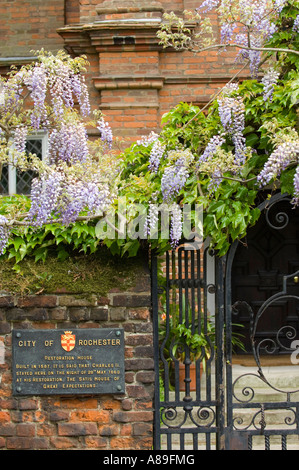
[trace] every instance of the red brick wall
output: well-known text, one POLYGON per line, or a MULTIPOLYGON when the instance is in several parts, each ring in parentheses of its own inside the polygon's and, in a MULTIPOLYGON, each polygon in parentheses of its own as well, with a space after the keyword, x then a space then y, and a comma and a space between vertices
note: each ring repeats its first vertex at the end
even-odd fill
POLYGON ((2 0, 0 7, 1 22, 0 31, 0 57, 32 56, 32 50, 37 50, 42 48, 52 51, 63 47, 63 41, 56 31, 57 27, 61 27, 65 24, 64 9, 64 0, 2 0))
POLYGON ((0 450, 47 449, 53 450, 68 449, 100 449, 105 450, 122 449, 151 450, 153 443, 153 389, 154 377, 152 325, 150 311, 151 304, 149 274, 145 272, 139 279, 138 284, 126 292, 121 292, 116 288, 109 292, 105 298, 94 295, 86 297, 62 294, 26 296, 4 295, 0 297, 0 405, 0 450), (12 373, 11 338, 13 329, 49 329, 100 328, 103 327, 122 327, 125 332, 125 375, 126 389, 124 395, 46 396, 30 396, 16 397, 12 396, 12 373))
MULTIPOLYGON (((205 104, 231 77, 241 67, 234 63, 234 50, 220 54, 213 50, 199 55, 162 48, 156 36, 158 26, 142 25, 135 23, 125 28, 122 20, 160 19, 164 11, 173 10, 180 14, 185 9, 193 9, 200 4, 202 0, 156 0, 152 2, 127 0, 45 0, 2 0, 0 8, 2 19, 0 30, 0 58, 32 55, 31 50, 43 47, 47 50, 55 51, 63 47, 73 55, 86 54, 90 63, 87 76, 93 109, 102 109, 110 123, 116 136, 127 139, 127 144, 141 135, 148 134, 152 131, 159 132, 161 116, 181 101, 205 104), (108 20, 113 20, 114 24, 107 24, 108 20)), ((216 37, 219 29, 217 17, 213 16, 212 21, 216 37)), ((7 71, 5 64, 2 60, 2 72, 7 71)))
MULTIPOLYGON (((155 19, 161 18, 163 11, 175 11, 180 14, 185 9, 193 9, 200 5, 201 0, 167 0, 155 1, 148 4, 148 12, 146 2, 114 0, 81 0, 80 5, 80 20, 82 24, 80 31, 70 28, 60 31, 72 53, 87 52, 88 58, 92 49, 93 75, 89 85, 94 97, 93 106, 102 108, 114 131, 115 135, 134 140, 141 135, 148 134, 153 130, 159 133, 161 116, 181 101, 205 104, 236 72, 240 66, 235 64, 235 55, 233 50, 220 54, 215 50, 200 54, 163 49, 159 44, 155 29, 146 24, 143 28, 138 22, 150 18, 155 19), (123 20, 128 21, 132 19, 138 23, 125 28, 123 20), (157 10, 149 10, 155 5, 157 10), (98 95, 93 94, 96 87, 98 95), (84 26, 85 22, 90 24, 84 26)), ((219 41, 219 26, 217 16, 211 18, 216 36, 219 41)))
POLYGON ((79 1, 77 0, 65 0, 65 24, 69 24, 78 23, 80 22, 80 8, 79 1))

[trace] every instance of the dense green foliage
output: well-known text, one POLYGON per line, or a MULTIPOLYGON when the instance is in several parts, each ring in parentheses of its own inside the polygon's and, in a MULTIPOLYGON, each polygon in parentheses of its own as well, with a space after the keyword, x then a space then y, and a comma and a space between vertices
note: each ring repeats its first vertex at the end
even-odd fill
MULTIPOLYGON (((232 170, 229 160, 229 153, 233 147, 231 136, 226 135, 226 141, 214 162, 217 168, 221 168, 223 176, 222 182, 215 191, 211 190, 213 179, 213 161, 206 166, 202 165, 198 168, 197 159, 203 152, 211 138, 222 131, 222 127, 217 97, 212 101, 206 114, 197 107, 187 103, 181 103, 164 115, 162 122, 164 126, 159 139, 166 148, 157 173, 150 171, 148 167, 152 145, 147 146, 135 144, 124 152, 124 175, 126 179, 126 185, 124 193, 130 202, 146 204, 150 202, 162 203, 161 180, 166 167, 171 164, 172 150, 189 149, 195 157, 187 182, 180 191, 176 199, 180 204, 202 204, 204 208, 204 236, 211 238, 211 243, 221 256, 225 254, 233 240, 244 238, 248 228, 258 220, 260 212, 256 205, 256 199, 260 189, 257 177, 271 154, 280 143, 288 141, 290 136, 298 141, 299 63, 298 55, 281 53, 274 56, 269 52, 265 57, 263 69, 267 70, 271 64, 279 74, 279 78, 274 88, 272 99, 264 100, 264 86, 260 78, 247 80, 240 84, 238 90, 231 95, 242 99, 244 105, 245 121, 244 134, 248 151, 248 158, 238 173, 232 170)), ((279 28, 267 46, 282 48, 288 45, 289 49, 299 50, 299 34, 292 30, 293 23, 299 11, 297 1, 292 7, 288 5, 282 12, 278 24, 279 28)), ((286 168, 268 190, 268 194, 278 189, 294 196, 294 177, 297 160, 286 168)), ((153 240, 153 245, 165 250, 167 243, 162 240, 153 240)))

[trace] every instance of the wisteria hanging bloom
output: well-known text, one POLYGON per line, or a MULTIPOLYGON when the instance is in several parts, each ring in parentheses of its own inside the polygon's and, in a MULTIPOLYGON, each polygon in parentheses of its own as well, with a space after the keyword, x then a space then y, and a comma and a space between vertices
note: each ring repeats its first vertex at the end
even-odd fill
POLYGON ((174 249, 178 246, 180 241, 182 237, 183 229, 183 217, 181 207, 177 204, 173 204, 171 208, 171 219, 170 238, 172 249, 174 249))
POLYGON ((299 166, 297 166, 296 172, 294 178, 294 197, 292 201, 292 204, 295 206, 299 206, 299 166))
POLYGON ((40 129, 41 123, 45 123, 47 119, 47 112, 45 104, 48 82, 48 73, 44 64, 36 64, 34 68, 27 73, 24 77, 24 82, 28 89, 31 93, 31 97, 34 103, 34 107, 31 116, 31 123, 33 128, 37 130, 40 129))
POLYGON ((223 173, 220 169, 216 169, 211 176, 211 179, 209 183, 208 188, 209 192, 212 193, 216 192, 216 191, 222 182, 223 180, 223 173))
POLYGON ((279 177, 282 171, 286 169, 289 164, 298 162, 299 156, 299 139, 286 142, 279 145, 270 156, 263 169, 259 175, 258 174, 257 180, 262 186, 267 184, 273 179, 279 177))
POLYGON ((17 152, 21 153, 25 152, 26 148, 26 139, 28 134, 28 130, 26 126, 19 126, 15 129, 14 138, 14 148, 17 152))
POLYGON ((9 113, 15 108, 21 97, 23 91, 22 84, 22 76, 19 71, 13 79, 6 83, 1 83, 1 99, 0 106, 1 114, 9 113))
POLYGON ((67 174, 61 168, 53 169, 52 167, 51 172, 34 179, 32 183, 31 194, 31 207, 29 211, 29 219, 33 226, 40 226, 58 217, 63 225, 68 225, 76 220, 81 212, 85 211, 90 215, 94 214, 99 211, 103 211, 107 209, 112 200, 112 198, 108 183, 104 184, 97 181, 97 174, 93 182, 89 177, 80 179, 74 175, 67 174))
POLYGON ((64 189, 61 200, 58 201, 59 203, 56 209, 56 213, 62 220, 62 224, 66 226, 75 221, 84 208, 86 195, 85 190, 87 189, 83 183, 79 181, 73 181, 75 182, 68 181, 67 185, 64 189))
POLYGON ((293 31, 299 33, 299 14, 298 14, 294 22, 293 29, 293 31))
POLYGON ((106 210, 111 201, 111 196, 108 185, 99 185, 94 181, 81 181, 75 178, 69 178, 65 183, 61 194, 61 198, 58 202, 55 211, 56 215, 61 219, 61 223, 66 226, 76 221, 81 212, 86 211, 89 216, 94 214, 97 212, 106 210))
POLYGON ((264 101, 272 101, 273 99, 274 86, 277 84, 279 77, 279 72, 276 72, 272 67, 265 75, 261 81, 264 86, 264 92, 263 97, 264 101))
POLYGON ((203 162, 205 162, 211 159, 216 153, 218 149, 222 146, 225 141, 224 137, 221 135, 216 135, 211 138, 204 151, 202 155, 199 157, 198 162, 199 164, 203 162))
POLYGON ((50 163, 54 163, 58 164, 60 160, 69 163, 85 162, 89 153, 88 144, 88 138, 86 129, 83 123, 77 122, 73 123, 69 123, 62 123, 60 129, 54 129, 51 133, 49 139, 49 149, 50 163))
POLYGON ((33 226, 40 227, 49 221, 55 209, 62 192, 62 183, 64 179, 64 176, 62 172, 53 169, 47 174, 43 174, 38 177, 33 179, 31 187, 31 206, 28 215, 29 219, 33 226))
MULTIPOLYGON (((236 44, 240 50, 237 57, 238 60, 249 60, 252 78, 257 76, 261 60, 263 46, 273 35, 277 30, 275 22, 284 7, 287 3, 287 0, 210 0, 204 0, 199 8, 195 9, 199 13, 206 13, 216 9, 220 23, 221 43, 223 45, 231 44, 232 45, 236 44)), ((296 31, 296 22, 294 31, 296 31)))
POLYGON ((72 83, 70 78, 71 76, 69 67, 62 61, 56 61, 53 72, 49 78, 49 84, 50 92, 52 99, 52 104, 54 113, 57 119, 62 119, 64 112, 64 106, 70 108, 74 106, 73 91, 72 83))
POLYGON ((156 140, 154 144, 150 153, 149 162, 149 170, 153 171, 153 172, 157 173, 158 170, 160 165, 161 160, 165 152, 166 148, 159 140, 156 140))
POLYGON ((149 205, 148 214, 145 223, 144 228, 144 232, 145 236, 149 236, 152 239, 156 238, 158 232, 158 228, 159 212, 158 206, 159 205, 150 203, 149 205))
POLYGON ((89 97, 87 86, 85 82, 85 77, 82 75, 78 74, 75 74, 71 75, 70 79, 72 86, 72 90, 74 94, 78 100, 80 106, 80 110, 83 116, 88 116, 90 112, 90 108, 89 97))
POLYGON ((196 10, 200 12, 201 11, 205 12, 203 13, 209 12, 214 9, 217 8, 220 2, 220 0, 204 0, 204 1, 196 10))
POLYGON ((8 220, 5 216, 1 215, 0 216, 0 255, 2 255, 3 254, 8 243, 10 232, 10 231, 7 225, 8 221, 8 220))
POLYGON ((76 97, 79 103, 81 112, 83 116, 87 116, 90 112, 90 108, 88 92, 84 77, 78 71, 73 69, 64 56, 61 54, 52 59, 47 56, 41 56, 40 61, 36 63, 34 67, 30 69, 21 71, 15 76, 19 76, 30 92, 34 105, 31 115, 31 122, 34 129, 40 129, 42 126, 47 127, 49 123, 46 105, 46 99, 48 91, 50 92, 54 115, 58 120, 63 117, 65 107, 69 108, 74 106, 74 97, 76 97))
POLYGON ((172 164, 171 164, 165 168, 164 173, 161 180, 161 190, 164 202, 168 202, 174 199, 185 185, 189 176, 189 166, 194 158, 190 151, 185 151, 177 153, 176 151, 173 151, 168 154, 169 161, 174 160, 172 164))
POLYGON ((101 137, 100 137, 103 143, 107 145, 110 150, 112 148, 113 136, 112 130, 109 124, 102 118, 97 122, 97 128, 100 132, 101 133, 101 137))
POLYGON ((49 68, 48 86, 51 96, 52 104, 54 113, 57 119, 62 118, 64 113, 64 106, 70 108, 74 106, 74 96, 76 97, 80 105, 81 114, 85 115, 89 114, 90 110, 89 99, 86 85, 83 77, 82 77, 74 70, 69 65, 69 64, 62 59, 56 57, 49 68))
POLYGON ((299 204, 299 166, 297 166, 296 172, 294 178, 294 197, 292 201, 292 204, 295 204, 293 205, 298 206, 299 204))
POLYGON ((287 2, 287 0, 274 0, 274 7, 277 12, 280 13, 286 4, 287 2))
POLYGON ((177 196, 180 191, 185 185, 186 182, 189 175, 188 170, 184 164, 180 166, 176 165, 169 166, 165 168, 164 173, 161 180, 161 189, 164 201, 168 201, 172 200, 176 196, 177 196))
POLYGON ((137 145, 142 145, 146 147, 147 147, 158 140, 159 136, 158 134, 153 131, 147 136, 144 136, 140 139, 136 141, 137 145))
POLYGON ((242 62, 245 60, 249 60, 249 66, 252 78, 256 78, 257 76, 261 58, 261 51, 249 48, 256 48, 258 49, 262 47, 264 39, 261 39, 260 34, 253 35, 252 33, 250 36, 250 45, 248 39, 248 33, 240 33, 236 35, 235 42, 241 46, 244 46, 244 49, 240 49, 240 50, 236 57, 235 62, 242 62))
POLYGON ((235 87, 226 88, 222 94, 218 99, 219 111, 220 119, 225 132, 229 134, 235 147, 235 160, 238 165, 244 164, 246 157, 246 140, 243 134, 245 127, 245 106, 241 96, 234 97, 230 96, 230 90, 235 91, 235 87))
POLYGON ((221 32, 221 43, 224 44, 229 43, 233 38, 234 32, 237 26, 236 23, 224 23, 221 27, 220 34, 221 32))

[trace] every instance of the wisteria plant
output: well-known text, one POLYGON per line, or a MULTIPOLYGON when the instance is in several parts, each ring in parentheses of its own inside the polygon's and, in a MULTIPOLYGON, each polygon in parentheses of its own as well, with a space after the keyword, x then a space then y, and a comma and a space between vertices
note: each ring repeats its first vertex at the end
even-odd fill
MULTIPOLYGON (((23 203, 2 205, 0 225, 1 253, 8 244, 9 256, 18 257, 21 245, 20 237, 16 241, 8 236, 12 227, 23 227, 30 232, 50 223, 49 231, 57 240, 72 240, 73 235, 84 242, 81 236, 85 232, 81 225, 72 225, 67 233, 58 232, 56 223, 64 226, 93 219, 100 220, 109 209, 121 212, 116 202, 123 198, 126 202, 125 220, 129 224, 136 215, 134 208, 142 206, 146 215, 140 218, 138 233, 144 233, 143 237, 125 235, 121 229, 123 218, 116 218, 114 237, 100 237, 113 253, 135 255, 143 242, 163 250, 176 247, 184 235, 182 207, 191 206, 189 214, 196 228, 196 207, 201 206, 204 212, 203 221, 204 237, 208 237, 220 256, 225 254, 233 240, 241 239, 246 235, 248 227, 256 223, 260 215, 256 202, 258 194, 267 187, 268 193, 279 189, 292 195, 292 207, 299 206, 299 146, 298 123, 299 81, 299 39, 298 28, 299 2, 295 0, 205 0, 197 11, 187 14, 188 23, 170 13, 159 35, 164 45, 200 52, 215 47, 222 51, 229 47, 236 47, 239 59, 245 60, 253 76, 242 83, 238 83, 238 74, 202 109, 191 104, 181 103, 163 117, 161 134, 153 133, 140 139, 117 158, 111 153, 112 133, 109 125, 99 113, 94 116, 100 137, 95 143, 90 140, 86 129, 91 123, 87 89, 83 77, 86 62, 83 58, 71 59, 63 52, 55 56, 41 52, 35 63, 12 72, 9 78, 1 81, 2 92, 0 104, 0 157, 3 165, 9 163, 17 166, 20 170, 33 169, 37 175, 32 184, 31 198, 23 203), (48 132, 49 138, 48 161, 42 162, 34 155, 25 153, 26 137, 38 131, 48 132), (221 27, 222 44, 213 44, 208 36, 212 31, 207 20, 201 22, 200 11, 208 15, 214 8, 218 15, 221 27), (166 203, 170 210, 170 229, 168 238, 161 237, 155 227, 161 222, 157 208, 166 203)), ((39 249, 36 237, 25 245, 39 249)), ((94 225, 87 236, 98 237, 94 225)), ((45 243, 45 235, 40 235, 41 243, 45 243)))
POLYGON ((20 171, 33 170, 35 175, 32 185, 30 198, 23 204, 6 204, 2 201, 1 214, 0 253, 4 251, 9 239, 11 229, 16 227, 25 229, 29 227, 40 228, 49 223, 56 223, 66 226, 78 220, 89 220, 94 217, 101 217, 114 201, 119 171, 118 160, 111 151, 112 133, 111 128, 100 113, 91 113, 88 92, 84 77, 88 61, 83 57, 73 59, 62 51, 55 55, 39 50, 35 63, 12 70, 8 77, 0 79, 0 159, 1 167, 8 165, 14 166, 20 171), (27 138, 38 133, 48 134, 48 150, 42 162, 37 156, 26 151, 26 142, 27 138), (98 140, 93 140, 88 137, 88 130, 92 125, 98 129, 98 140))
MULTIPOLYGON (((236 59, 241 61, 248 60, 253 77, 257 75, 262 58, 262 54, 266 52, 273 53, 288 53, 292 51, 295 55, 299 55, 298 51, 291 41, 287 44, 273 47, 270 41, 278 30, 277 23, 280 17, 290 17, 285 8, 296 6, 297 1, 275 0, 205 0, 193 11, 185 11, 183 18, 172 12, 164 15, 165 20, 158 35, 162 44, 166 47, 170 46, 180 50, 187 50, 198 53, 216 49, 220 51, 232 48, 238 51, 236 59), (220 25, 220 43, 217 39, 219 31, 212 28, 211 14, 216 14, 220 25)), ((293 32, 298 33, 298 11, 293 20, 293 32)))
MULTIPOLYGON (((162 118, 163 131, 158 135, 151 134, 148 139, 139 141, 124 153, 124 174, 131 184, 130 191, 125 192, 132 202, 138 200, 150 206, 160 204, 166 201, 176 205, 171 214, 171 223, 175 230, 170 232, 170 245, 175 248, 184 236, 182 215, 176 206, 202 204, 204 211, 204 237, 209 237, 212 245, 221 256, 226 253, 232 241, 243 238, 246 234, 248 227, 255 224, 261 214, 257 206, 257 196, 267 187, 266 196, 279 189, 292 195, 292 207, 299 206, 299 145, 298 122, 299 84, 299 44, 298 25, 299 1, 267 0, 245 2, 237 0, 206 0, 192 17, 200 23, 199 11, 217 10, 222 28, 222 45, 238 45, 254 76, 242 83, 238 82, 237 75, 202 109, 191 104, 181 103, 162 118)), ((206 50, 213 46, 199 41, 206 41, 206 36, 197 36, 182 19, 172 14, 167 16, 167 23, 161 28, 160 37, 164 45, 196 51, 206 50)), ((151 240, 152 245, 164 250, 168 246, 164 239, 151 240)), ((205 35, 210 31, 205 20, 203 27, 205 35)), ((116 240, 113 244, 115 251, 120 244, 116 240)))

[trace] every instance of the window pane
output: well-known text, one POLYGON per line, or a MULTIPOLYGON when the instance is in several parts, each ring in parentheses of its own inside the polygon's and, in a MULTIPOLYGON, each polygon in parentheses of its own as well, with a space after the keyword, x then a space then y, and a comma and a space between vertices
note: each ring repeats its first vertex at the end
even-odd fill
POLYGON ((26 145, 26 151, 27 153, 36 154, 41 160, 42 158, 42 139, 35 139, 33 140, 27 140, 26 145))
POLYGON ((0 184, 0 194, 8 194, 8 167, 7 165, 3 165, 2 170, 0 184))
MULTIPOLYGON (((31 180, 37 175, 32 171, 30 170, 25 172, 17 172, 17 193, 22 194, 29 195, 31 190, 31 180)), ((26 144, 26 150, 27 154, 31 153, 32 154, 36 154, 36 156, 42 159, 42 139, 35 139, 33 140, 28 140, 26 144)))

